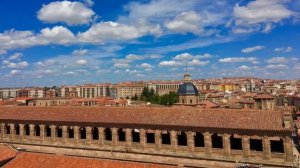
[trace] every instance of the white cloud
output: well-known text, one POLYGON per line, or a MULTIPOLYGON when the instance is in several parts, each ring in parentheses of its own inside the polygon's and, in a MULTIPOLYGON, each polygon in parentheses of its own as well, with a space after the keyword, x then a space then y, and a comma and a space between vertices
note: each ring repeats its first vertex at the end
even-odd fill
POLYGON ((86 49, 80 49, 78 50, 74 50, 72 53, 72 55, 76 56, 80 56, 87 55, 89 51, 86 49))
POLYGON ((266 68, 269 69, 288 69, 288 66, 283 64, 275 64, 277 65, 270 64, 272 65, 267 65, 266 68))
POLYGON ((234 10, 234 15, 242 25, 244 23, 249 24, 253 24, 269 22, 279 22, 283 19, 291 17, 294 13, 288 9, 285 5, 286 1, 280 0, 257 0, 249 2, 246 6, 241 6, 238 4, 235 5, 234 10))
POLYGON ((195 58, 200 59, 204 59, 211 58, 214 56, 208 53, 206 53, 202 55, 196 55, 195 58))
POLYGON ((233 14, 235 18, 234 22, 235 26, 233 26, 233 32, 236 33, 250 33, 260 31, 264 33, 268 33, 282 21, 285 19, 295 16, 295 13, 288 9, 287 0, 254 0, 256 1, 251 1, 245 6, 240 6, 240 4, 236 4, 233 10, 233 14))
POLYGON ((113 67, 118 68, 129 68, 130 67, 128 63, 114 63, 113 67))
POLYGON ((210 62, 208 61, 201 61, 197 59, 194 59, 190 61, 189 60, 188 65, 193 66, 204 66, 208 64, 210 62))
POLYGON ((10 60, 19 60, 22 56, 24 54, 20 53, 16 53, 12 55, 7 59, 10 60))
POLYGON ((12 76, 20 74, 22 72, 19 70, 11 70, 10 73, 10 75, 14 75, 12 76))
POLYGON ((264 46, 252 46, 254 47, 250 47, 242 49, 242 51, 240 52, 247 53, 248 53, 256 51, 261 50, 265 48, 264 46))
POLYGON ((176 60, 189 60, 194 58, 195 57, 188 53, 183 53, 178 55, 177 55, 173 58, 176 60))
POLYGON ((2 63, 6 66, 4 67, 16 69, 21 69, 25 68, 30 64, 26 61, 15 62, 11 62, 8 60, 3 60, 2 63))
POLYGON ((159 64, 159 66, 163 66, 167 67, 170 66, 168 67, 175 66, 179 66, 183 65, 183 64, 177 61, 161 61, 159 64))
POLYGON ((250 62, 256 64, 257 62, 257 58, 255 57, 230 57, 226 58, 223 58, 218 60, 219 62, 224 63, 231 63, 246 62, 250 62))
POLYGON ((133 54, 130 54, 126 55, 125 59, 129 61, 129 62, 137 60, 141 60, 144 59, 143 56, 133 54))
POLYGON ((150 32, 149 31, 149 30, 144 29, 140 29, 136 27, 114 22, 108 21, 110 22, 103 22, 92 25, 86 32, 78 33, 79 41, 89 43, 103 43, 109 41, 130 40, 138 38, 143 36, 150 32))
POLYGON ((139 67, 147 69, 151 69, 152 67, 152 65, 148 63, 143 63, 139 65, 139 67))
POLYGON ((76 41, 76 38, 72 32, 68 29, 62 26, 56 26, 51 29, 49 28, 45 28, 41 30, 41 41, 45 41, 45 43, 62 44, 67 44, 72 43, 76 41))
POLYGON ((244 70, 249 70, 251 68, 245 65, 243 65, 241 66, 237 69, 244 70))
POLYGON ((87 60, 81 59, 82 60, 77 60, 76 63, 78 65, 85 65, 89 62, 87 60))
POLYGON ((293 48, 289 46, 287 47, 275 48, 274 51, 279 52, 290 52, 294 49, 293 48))
POLYGON ((189 33, 199 34, 203 31, 201 25, 201 21, 202 19, 200 15, 199 15, 194 11, 191 11, 187 12, 183 12, 176 16, 175 19, 169 22, 165 23, 165 25, 170 31, 178 33, 186 33, 191 32, 189 33))
POLYGON ((275 58, 271 58, 266 61, 267 63, 272 64, 280 64, 288 62, 288 59, 284 57, 273 57, 275 58))
MULTIPOLYGON (((89 8, 82 3, 80 2, 74 2, 63 0, 65 1, 60 1, 52 2, 48 4, 43 6, 38 12, 38 18, 43 21, 49 23, 65 22, 69 25, 87 24, 88 23, 92 21, 92 18, 95 13, 94 12, 94 11, 89 8)), ((88 2, 93 2, 91 1, 85 1, 88 2)))

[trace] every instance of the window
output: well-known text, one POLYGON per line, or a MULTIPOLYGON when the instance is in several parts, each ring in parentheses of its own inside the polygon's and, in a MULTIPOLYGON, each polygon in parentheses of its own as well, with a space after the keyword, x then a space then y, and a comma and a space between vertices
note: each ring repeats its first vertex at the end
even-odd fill
POLYGON ((190 99, 190 103, 191 105, 193 101, 191 100, 193 99, 190 99))

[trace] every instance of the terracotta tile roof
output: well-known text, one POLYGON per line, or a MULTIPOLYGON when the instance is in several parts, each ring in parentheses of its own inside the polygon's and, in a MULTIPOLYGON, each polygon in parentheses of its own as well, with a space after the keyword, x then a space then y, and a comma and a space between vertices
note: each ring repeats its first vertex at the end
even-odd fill
POLYGON ((254 99, 274 99, 274 97, 270 95, 266 94, 259 94, 255 96, 254 95, 254 99))
POLYGON ((175 166, 162 165, 149 163, 141 163, 124 161, 108 160, 97 159, 77 157, 60 155, 48 154, 37 153, 21 152, 17 157, 5 165, 4 168, 15 168, 19 167, 26 168, 78 168, 175 168, 175 166))
POLYGON ((6 161, 15 157, 17 153, 17 151, 11 148, 6 145, 2 144, 0 144, 0 162, 6 161))
POLYGON ((163 128, 198 129, 208 128, 213 129, 217 128, 221 130, 228 129, 234 130, 238 129, 245 130, 278 131, 287 131, 283 128, 282 111, 252 110, 253 109, 244 110, 222 109, 211 109, 189 108, 183 110, 179 108, 174 108, 140 107, 136 108, 126 107, 71 107, 67 106, 63 107, 31 107, 27 106, 23 107, 19 106, 4 106, 0 108, 0 120, 7 122, 14 121, 24 122, 27 121, 38 123, 44 123, 49 124, 53 123, 70 124, 97 126, 101 125, 129 127, 163 128))

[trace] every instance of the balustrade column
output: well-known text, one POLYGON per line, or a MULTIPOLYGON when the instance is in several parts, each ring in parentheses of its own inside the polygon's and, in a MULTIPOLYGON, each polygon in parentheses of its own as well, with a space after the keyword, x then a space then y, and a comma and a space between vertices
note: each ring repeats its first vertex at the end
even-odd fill
POLYGON ((0 124, 1 130, 1 138, 4 139, 4 133, 5 129, 4 128, 5 124, 3 123, 0 124))
POLYGON ((24 136, 24 124, 19 124, 20 137, 21 141, 23 140, 24 136))
POLYGON ((44 142, 45 138, 45 125, 41 124, 40 127, 40 133, 42 141, 44 142))
POLYGON ((228 134, 223 134, 222 138, 223 136, 223 150, 224 152, 223 153, 225 157, 229 157, 231 153, 231 148, 230 139, 230 135, 228 134))
POLYGON ((29 124, 29 132, 30 133, 29 136, 30 134, 29 139, 31 142, 33 140, 35 135, 34 126, 33 124, 29 124))
POLYGON ((8 125, 10 125, 10 128, 11 140, 14 141, 14 138, 16 134, 15 129, 14 123, 13 125, 12 123, 8 125))
POLYGON ((250 138, 247 136, 243 136, 242 139, 242 143, 243 157, 245 158, 249 158, 250 150, 250 138))
POLYGON ((118 138, 119 140, 118 136, 119 138, 118 133, 118 128, 113 128, 111 129, 112 131, 112 145, 115 146, 118 144, 118 138))
POLYGON ((144 129, 140 129, 140 144, 142 149, 144 149, 146 146, 146 131, 144 129))
POLYGON ((79 126, 74 126, 74 139, 76 144, 80 143, 79 142, 79 126))
POLYGON ((293 142, 291 137, 287 136, 284 138, 283 144, 284 142, 283 146, 284 145, 285 161, 289 162, 293 161, 293 142))
POLYGON ((265 136, 264 136, 262 140, 263 142, 263 159, 268 160, 271 158, 271 150, 269 137, 265 136))
POLYGON ((56 132, 56 126, 54 125, 52 125, 50 126, 51 130, 51 141, 54 142, 55 142, 56 132))
POLYGON ((204 132, 204 137, 205 149, 205 153, 207 156, 211 156, 212 152, 212 141, 211 136, 212 134, 207 132, 205 134, 204 132))
POLYGON ((161 130, 155 130, 155 146, 156 150, 160 150, 161 149, 162 139, 161 134, 161 130))
POLYGON ((98 127, 99 134, 98 132, 99 136, 99 143, 102 147, 104 144, 104 128, 102 127, 98 127))
POLYGON ((177 133, 177 131, 172 130, 170 134, 171 138, 171 150, 175 152, 176 152, 178 144, 177 133))
POLYGON ((193 153, 195 150, 195 132, 188 131, 187 136, 187 142, 188 148, 190 153, 193 153))
POLYGON ((91 134, 92 127, 88 127, 90 126, 86 127, 86 136, 87 144, 91 144, 92 140, 92 132, 91 134))
POLYGON ((126 140, 126 145, 127 147, 131 147, 132 145, 132 129, 128 128, 127 127, 125 134, 126 132, 126 138, 125 136, 126 140))
POLYGON ((68 136, 67 132, 68 134, 67 130, 67 126, 62 126, 62 138, 63 142, 67 142, 67 134, 68 136))

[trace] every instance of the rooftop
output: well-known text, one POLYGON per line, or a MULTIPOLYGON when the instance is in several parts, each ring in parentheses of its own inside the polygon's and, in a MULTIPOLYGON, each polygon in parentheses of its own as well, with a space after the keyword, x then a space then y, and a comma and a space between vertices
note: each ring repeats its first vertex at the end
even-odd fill
POLYGON ((236 130, 252 131, 264 133, 268 131, 271 133, 275 133, 279 131, 283 133, 289 134, 289 131, 283 127, 282 111, 253 110, 249 109, 238 110, 230 109, 211 109, 189 108, 184 109, 180 108, 154 107, 72 107, 20 107, 4 106, 0 108, 0 121, 9 122, 13 121, 25 123, 29 121, 33 123, 55 124, 62 123, 65 125, 70 125, 74 124, 86 126, 99 126, 100 124, 104 126, 110 126, 134 128, 143 128, 155 129, 159 128, 168 129, 174 129, 194 131, 224 131, 224 130, 236 132, 236 130))

